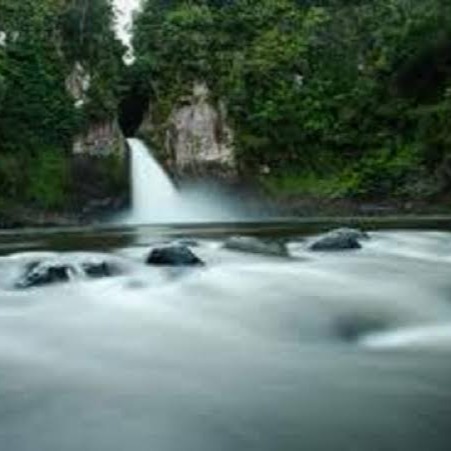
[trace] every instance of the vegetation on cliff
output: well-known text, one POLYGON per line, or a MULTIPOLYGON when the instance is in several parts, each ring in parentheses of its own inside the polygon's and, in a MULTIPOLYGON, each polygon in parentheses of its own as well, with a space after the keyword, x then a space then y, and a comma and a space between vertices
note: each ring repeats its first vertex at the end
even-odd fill
POLYGON ((451 184, 451 3, 446 0, 322 1, 290 0, 146 0, 134 26, 135 63, 129 70, 128 78, 134 82, 135 92, 146 93, 151 99, 156 131, 163 131, 170 111, 198 80, 206 81, 217 98, 225 101, 236 132, 236 144, 242 169, 254 175, 264 171, 263 181, 272 191, 335 197, 398 198, 429 197, 446 193, 451 184))
POLYGON ((93 123, 115 115, 123 49, 113 33, 114 17, 110 0, 0 0, 0 204, 32 205, 38 208, 59 208, 67 206, 71 180, 68 171, 68 158, 76 135, 82 133, 93 123), (80 77, 89 77, 83 100, 75 98, 67 82, 76 68, 83 71, 80 77))
POLYGON ((225 106, 235 134, 236 157, 243 173, 259 179, 271 192, 326 197, 433 199, 451 191, 451 5, 450 0, 143 0, 141 12, 136 16, 133 32, 135 62, 124 71, 122 60, 124 49, 114 33, 113 0, 0 0, 0 212, 5 205, 30 205, 40 209, 57 209, 68 205, 72 180, 67 158, 86 131, 115 129, 104 122, 116 116, 119 101, 126 114, 122 125, 132 132, 150 99, 155 143, 163 147, 168 119, 198 81, 207 84, 215 102, 225 106))

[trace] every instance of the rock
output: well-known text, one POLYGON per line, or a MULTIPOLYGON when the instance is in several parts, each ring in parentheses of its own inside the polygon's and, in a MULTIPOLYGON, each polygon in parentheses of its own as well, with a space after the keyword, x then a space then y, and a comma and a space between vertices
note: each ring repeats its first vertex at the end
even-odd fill
POLYGON ((229 237, 225 242, 223 246, 227 249, 245 252, 263 254, 277 256, 288 256, 288 251, 285 244, 281 242, 272 240, 266 240, 254 237, 242 236, 229 237))
POLYGON ((370 239, 370 235, 366 232, 362 230, 353 228, 349 228, 343 227, 344 228, 340 228, 333 230, 333 232, 354 237, 357 239, 362 240, 366 240, 370 239))
POLYGON ((193 239, 180 239, 176 241, 175 242, 174 244, 182 246, 191 247, 199 247, 199 242, 193 239))
POLYGON ((84 131, 73 138, 73 147, 69 162, 71 185, 71 204, 75 211, 79 212, 83 218, 91 219, 99 214, 116 211, 127 204, 129 195, 129 168, 128 149, 124 138, 116 120, 112 119, 90 124, 84 131))
POLYGON ((359 249, 362 247, 360 241, 361 240, 370 238, 368 234, 357 229, 341 228, 329 232, 314 239, 309 245, 309 249, 313 251, 335 251, 359 249))
POLYGON ((137 134, 149 142, 155 141, 159 142, 162 153, 161 158, 165 163, 167 167, 178 180, 209 179, 227 181, 234 181, 238 175, 234 141, 234 134, 229 122, 225 103, 215 99, 205 81, 200 81, 193 84, 191 94, 180 98, 175 102, 168 118, 162 124, 156 123, 151 103, 137 134), (164 130, 164 140, 162 136, 161 130, 164 130))
POLYGON ((66 282, 72 279, 83 279, 83 276, 90 278, 100 278, 113 276, 118 271, 111 264, 103 260, 89 260, 73 263, 65 258, 57 259, 52 258, 34 262, 27 265, 24 273, 20 279, 15 285, 16 288, 27 288, 38 287, 58 283, 66 282))
POLYGON ((92 82, 92 77, 90 73, 84 68, 81 62, 76 61, 73 66, 71 73, 67 76, 65 84, 66 84, 66 89, 73 99, 75 108, 79 108, 85 104, 87 100, 88 93, 92 82))
POLYGON ((151 250, 146 260, 146 264, 150 265, 165 266, 203 266, 204 262, 193 253, 187 246, 181 245, 167 245, 169 246, 158 247, 151 250))
POLYGON ((29 288, 42 286, 62 282, 69 281, 74 271, 72 267, 63 263, 55 261, 44 261, 40 262, 31 263, 27 268, 25 273, 19 281, 15 284, 16 288, 29 288))
POLYGON ((345 341, 357 341, 361 338, 369 334, 386 330, 391 326, 389 319, 383 316, 379 316, 375 314, 367 313, 356 313, 351 315, 340 317, 335 320, 334 329, 335 334, 341 339, 345 341))
POLYGON ((113 268, 105 261, 94 261, 90 262, 82 262, 81 266, 86 276, 93 278, 100 278, 112 276, 114 272, 113 268))

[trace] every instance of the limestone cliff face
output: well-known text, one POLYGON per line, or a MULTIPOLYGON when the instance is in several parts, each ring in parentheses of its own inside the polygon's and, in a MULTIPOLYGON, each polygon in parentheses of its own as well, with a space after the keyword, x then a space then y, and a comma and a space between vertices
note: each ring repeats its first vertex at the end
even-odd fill
POLYGON ((89 89, 91 85, 91 75, 83 66, 80 62, 76 62, 71 72, 66 79, 66 91, 70 94, 74 101, 74 107, 81 108, 85 103, 87 99, 89 89))
POLYGON ((85 214, 100 211, 116 210, 124 206, 128 202, 129 182, 128 157, 126 142, 115 120, 107 120, 99 123, 92 124, 84 134, 75 137, 71 159, 73 191, 73 198, 75 206, 83 209, 85 214))
POLYGON ((91 124, 87 130, 83 133, 75 136, 73 143, 73 155, 87 155, 95 157, 105 157, 113 155, 123 156, 125 152, 125 140, 115 118, 91 124))
MULTIPOLYGON (((115 117, 92 123, 81 133, 75 136, 73 140, 70 167, 71 167, 72 199, 75 208, 80 209, 85 213, 121 208, 128 200, 128 158, 126 142, 115 117)), ((74 100, 74 108, 82 108, 89 99, 89 91, 91 76, 80 63, 76 63, 73 70, 66 80, 66 89, 74 100)))
MULTIPOLYGON (((233 132, 228 124, 225 105, 212 102, 210 91, 205 83, 196 83, 193 87, 192 94, 181 99, 173 109, 164 127, 163 137, 161 145, 166 164, 178 178, 198 178, 211 177, 231 180, 236 178, 236 164, 233 132)), ((144 120, 139 133, 146 136, 155 136, 155 125, 152 121, 151 109, 144 120)))

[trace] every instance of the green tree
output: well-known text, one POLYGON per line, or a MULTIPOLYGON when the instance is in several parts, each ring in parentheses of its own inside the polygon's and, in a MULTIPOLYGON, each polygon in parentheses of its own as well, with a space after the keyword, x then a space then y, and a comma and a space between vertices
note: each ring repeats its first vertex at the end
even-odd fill
POLYGON ((116 38, 113 30, 114 22, 113 9, 110 0, 44 0, 0 0, 0 31, 2 38, 0 45, 0 174, 2 193, 7 195, 12 202, 23 203, 33 202, 46 208, 62 206, 61 197, 65 195, 67 172, 61 162, 69 157, 74 136, 96 121, 101 121, 116 114, 119 85, 122 68, 121 58, 124 50, 116 38), (84 106, 76 106, 67 88, 67 80, 77 62, 90 74, 90 85, 84 106))

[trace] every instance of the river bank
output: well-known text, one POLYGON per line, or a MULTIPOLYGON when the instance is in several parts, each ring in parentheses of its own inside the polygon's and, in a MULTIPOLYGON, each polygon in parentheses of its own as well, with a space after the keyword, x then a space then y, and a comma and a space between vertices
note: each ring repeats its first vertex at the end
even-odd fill
POLYGON ((331 216, 335 217, 352 216, 369 216, 373 217, 400 216, 411 216, 446 215, 451 214, 451 203, 446 199, 441 199, 437 201, 419 200, 374 199, 360 200, 349 198, 338 198, 280 195, 282 196, 268 196, 267 202, 274 211, 278 210, 287 216, 301 217, 318 216, 331 216))
MULTIPOLYGON (((419 218, 446 218, 451 217, 451 203, 442 200, 438 202, 382 200, 378 201, 358 201, 354 199, 331 199, 327 198, 294 196, 252 196, 248 194, 245 198, 241 199, 244 205, 240 210, 245 213, 243 218, 229 217, 230 222, 261 219, 265 220, 302 219, 346 220, 350 218, 388 219, 393 217, 415 220, 419 218)), ((110 221, 116 215, 127 212, 128 206, 122 199, 110 200, 103 205, 94 205, 80 212, 68 211, 42 211, 29 207, 20 207, 5 209, 0 209, 0 229, 44 228, 57 227, 70 227, 100 225, 110 221)), ((223 219, 218 222, 229 222, 223 219)))
POLYGON ((116 198, 108 198, 98 201, 94 201, 80 210, 73 209, 57 210, 45 210, 30 206, 19 205, 15 206, 9 205, 0 207, 0 229, 16 229, 32 227, 42 228, 55 227, 61 227, 84 226, 97 224, 103 222, 111 216, 127 208, 127 203, 125 198, 120 197, 116 198))

